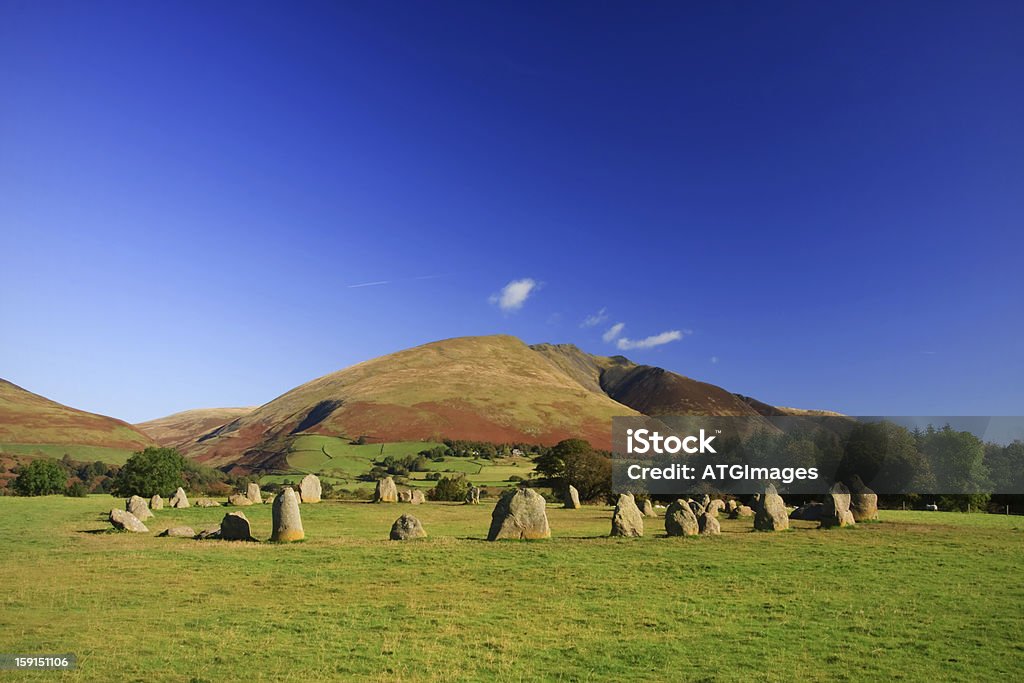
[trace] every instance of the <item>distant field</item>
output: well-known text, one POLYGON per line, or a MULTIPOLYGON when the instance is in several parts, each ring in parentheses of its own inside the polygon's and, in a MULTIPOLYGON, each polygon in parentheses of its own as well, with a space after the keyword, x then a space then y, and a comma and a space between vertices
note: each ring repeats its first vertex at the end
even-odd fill
MULTIPOLYGON (((315 473, 325 481, 342 486, 371 485, 359 481, 358 477, 369 472, 375 463, 388 456, 402 457, 443 445, 439 443, 414 441, 377 444, 352 445, 344 438, 313 435, 301 435, 293 443, 287 459, 290 466, 295 469, 295 474, 277 474, 260 477, 263 482, 297 481, 304 473, 315 473)), ((484 459, 455 457, 428 463, 429 472, 438 472, 450 476, 456 473, 463 474, 472 483, 483 486, 509 486, 508 477, 518 475, 525 479, 533 472, 533 462, 528 458, 518 457, 492 461, 484 459)), ((434 487, 434 482, 427 479, 428 472, 414 472, 409 474, 407 486, 422 487, 434 487)))
MULTIPOLYGON (((19 674, 16 680, 109 681, 339 680, 396 681, 491 681, 980 680, 1019 680, 1024 660, 1024 518, 1004 516, 882 511, 881 523, 825 532, 799 521, 793 531, 771 534, 750 532, 750 521, 723 520, 720 538, 663 538, 661 520, 647 520, 648 536, 640 539, 608 539, 611 511, 608 507, 547 508, 554 537, 549 541, 485 543, 492 502, 478 506, 432 503, 419 506, 329 502, 301 506, 307 541, 287 546, 155 538, 167 525, 215 526, 226 509, 162 510, 149 523, 151 535, 105 533, 105 512, 122 501, 96 495, 88 498, 0 498, 0 586, 0 648, 11 653, 77 653, 81 667, 74 673, 19 674), (398 543, 385 540, 392 520, 404 511, 418 515, 431 537, 423 541, 398 543)), ((270 505, 244 508, 259 538, 270 533, 270 505)))
MULTIPOLYGON (((92 462, 99 461, 107 463, 120 465, 124 464, 134 451, 127 449, 119 449, 96 446, 78 445, 21 444, 15 443, 0 443, 0 451, 20 455, 26 455, 60 459, 67 453, 73 460, 83 462, 92 462)), ((141 445, 138 450, 142 449, 141 445)))

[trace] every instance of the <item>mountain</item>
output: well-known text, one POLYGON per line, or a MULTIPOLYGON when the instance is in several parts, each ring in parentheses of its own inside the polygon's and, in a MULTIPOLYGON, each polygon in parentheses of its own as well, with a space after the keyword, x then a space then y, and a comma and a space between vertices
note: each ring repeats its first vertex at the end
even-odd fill
POLYGON ((77 459, 97 459, 122 462, 130 453, 155 444, 151 438, 128 423, 116 419, 71 408, 26 390, 8 381, 0 379, 0 450, 15 453, 40 453, 59 457, 66 453, 77 459))
POLYGON ((291 442, 300 434, 316 434, 389 441, 456 439, 553 444, 564 438, 581 437, 600 447, 610 448, 612 416, 651 414, 759 415, 758 411, 736 395, 721 388, 658 368, 634 363, 621 356, 607 357, 590 355, 571 345, 527 345, 515 337, 500 335, 442 340, 370 360, 308 382, 208 433, 183 449, 188 455, 213 466, 235 465, 240 471, 280 466, 291 442))
POLYGON ((135 424, 134 426, 162 446, 181 447, 192 443, 205 434, 253 411, 254 407, 242 408, 211 408, 187 410, 164 417, 135 424))

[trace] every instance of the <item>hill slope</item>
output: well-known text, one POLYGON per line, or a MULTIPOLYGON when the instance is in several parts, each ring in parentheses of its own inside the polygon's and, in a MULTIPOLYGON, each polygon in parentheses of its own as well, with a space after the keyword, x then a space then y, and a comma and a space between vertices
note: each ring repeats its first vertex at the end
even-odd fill
POLYGON ((75 457, 120 460, 129 453, 154 444, 152 439, 131 425, 120 420, 71 408, 26 390, 10 382, 0 379, 0 450, 28 453, 38 452, 59 457, 65 452, 75 457), (106 450, 120 451, 111 458, 99 457, 106 450))
POLYGON ((213 430, 253 411, 255 407, 245 407, 241 408, 211 408, 187 410, 164 417, 133 425, 162 446, 181 446, 189 444, 213 430))

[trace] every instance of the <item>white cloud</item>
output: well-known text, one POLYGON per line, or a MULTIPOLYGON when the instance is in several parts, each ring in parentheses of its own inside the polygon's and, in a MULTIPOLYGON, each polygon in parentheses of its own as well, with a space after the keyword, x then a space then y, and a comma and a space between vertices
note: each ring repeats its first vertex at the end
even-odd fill
POLYGON ((719 360, 719 357, 717 356, 713 356, 710 358, 710 362, 713 364, 718 364, 719 360))
POLYGON ((644 349, 652 348, 682 339, 684 332, 679 330, 671 330, 639 340, 633 340, 624 337, 617 340, 617 348, 621 350, 644 349))
POLYGON ((497 305, 502 310, 507 312, 519 310, 533 291, 537 288, 538 283, 529 277, 524 279, 514 280, 508 283, 499 293, 493 294, 489 297, 489 302, 493 305, 497 305))
POLYGON ((390 281, 375 281, 371 282, 368 282, 349 285, 346 287, 351 288, 358 288, 376 286, 385 285, 390 284, 390 281))
POLYGON ((610 327, 602 336, 602 339, 606 342, 611 342, 620 335, 625 326, 625 323, 619 322, 610 327))
POLYGON ((608 316, 606 312, 607 309, 603 307, 596 313, 588 316, 579 326, 585 328, 593 327, 607 320, 608 316))

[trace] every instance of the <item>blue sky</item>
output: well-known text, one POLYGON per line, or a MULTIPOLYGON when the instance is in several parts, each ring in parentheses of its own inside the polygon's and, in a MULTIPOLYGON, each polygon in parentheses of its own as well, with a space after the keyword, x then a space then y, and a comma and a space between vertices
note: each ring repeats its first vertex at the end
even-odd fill
POLYGON ((1024 125, 1024 6, 1017 2, 717 3, 6 3, 0 16, 0 376, 67 404, 136 421, 192 407, 259 404, 307 380, 378 355, 449 336, 510 333, 530 342, 573 342, 594 353, 619 353, 619 338, 668 342, 624 354, 778 404, 834 409, 853 414, 1024 414, 1024 269, 1024 125), (530 290, 518 309, 501 309, 502 287, 522 280, 505 303, 530 290), (618 339, 602 340, 620 322, 618 339))

